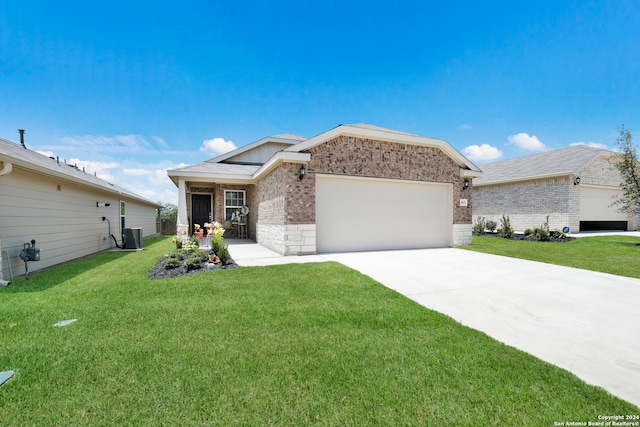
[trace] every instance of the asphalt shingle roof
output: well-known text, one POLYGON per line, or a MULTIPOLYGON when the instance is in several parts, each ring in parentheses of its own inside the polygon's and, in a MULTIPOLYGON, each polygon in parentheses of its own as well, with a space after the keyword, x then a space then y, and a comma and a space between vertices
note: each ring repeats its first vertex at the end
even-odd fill
POLYGON ((496 183, 533 179, 549 176, 556 176, 577 174, 583 168, 598 156, 615 154, 613 152, 584 145, 577 145, 566 148, 548 151, 536 154, 480 165, 483 175, 474 179, 474 185, 484 185, 496 183))
POLYGON ((49 157, 15 143, 0 138, 0 160, 6 160, 12 163, 20 162, 26 167, 41 172, 59 176, 62 175, 73 181, 79 181, 91 186, 101 188, 109 192, 124 195, 151 204, 160 206, 157 203, 144 198, 126 189, 113 184, 90 173, 86 173, 82 170, 71 164, 65 164, 64 159, 58 159, 49 157))

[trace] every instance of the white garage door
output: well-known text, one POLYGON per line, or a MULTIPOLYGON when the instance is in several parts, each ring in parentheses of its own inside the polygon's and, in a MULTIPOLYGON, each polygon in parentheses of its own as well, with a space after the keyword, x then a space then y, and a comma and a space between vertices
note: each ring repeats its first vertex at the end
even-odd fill
POLYGON ((626 215, 617 211, 617 208, 610 206, 615 199, 614 196, 622 196, 623 190, 615 188, 593 187, 581 186, 580 191, 580 221, 625 221, 628 219, 626 215))
POLYGON ((349 251, 446 247, 452 245, 452 218, 453 214, 452 195, 452 184, 443 184, 393 180, 317 175, 316 180, 316 243, 318 252, 340 252, 349 251))

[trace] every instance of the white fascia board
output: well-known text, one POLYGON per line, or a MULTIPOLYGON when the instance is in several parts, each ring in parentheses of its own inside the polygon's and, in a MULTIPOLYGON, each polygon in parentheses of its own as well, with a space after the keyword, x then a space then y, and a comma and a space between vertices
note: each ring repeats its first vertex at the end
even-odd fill
POLYGON ((167 170, 168 175, 176 185, 179 179, 191 181, 210 182, 223 182, 227 183, 236 182, 249 182, 253 181, 252 175, 248 174, 227 174, 221 173, 215 174, 208 172, 183 172, 171 170, 167 170))
POLYGON ((534 176, 516 178, 504 180, 497 180, 493 181, 476 183, 474 181, 474 186, 476 187, 492 185, 509 184, 518 182, 533 181, 545 179, 559 178, 562 177, 573 176, 575 172, 571 171, 563 172, 551 174, 534 176))
POLYGON ((469 177, 473 178, 482 176, 483 172, 481 171, 465 169, 460 168, 460 177, 465 178, 465 177, 469 177))
POLYGON ((398 132, 390 132, 382 130, 342 125, 286 149, 283 151, 293 151, 297 152, 307 150, 334 138, 343 135, 367 138, 406 144, 434 147, 440 148, 444 152, 461 166, 464 166, 473 171, 480 171, 479 168, 465 157, 445 140, 436 139, 418 135, 407 134, 398 132))
POLYGON ((277 153, 273 156, 261 167, 253 174, 253 178, 257 180, 260 176, 267 173, 278 165, 283 162, 294 163, 306 163, 310 161, 311 157, 310 153, 302 153, 296 152, 282 151, 277 153))

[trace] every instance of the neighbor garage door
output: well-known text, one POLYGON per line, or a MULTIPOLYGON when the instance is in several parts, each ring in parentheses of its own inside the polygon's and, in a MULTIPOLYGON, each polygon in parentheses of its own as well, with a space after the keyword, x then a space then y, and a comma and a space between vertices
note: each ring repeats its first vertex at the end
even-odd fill
POLYGON ((616 196, 623 196, 623 191, 617 188, 597 187, 593 187, 581 185, 580 192, 580 227, 581 231, 596 230, 612 230, 617 229, 626 230, 628 217, 625 214, 618 212, 616 207, 611 206, 616 196))
POLYGON ((316 243, 318 252, 330 252, 441 247, 452 246, 452 184, 445 184, 392 180, 316 175, 316 243))

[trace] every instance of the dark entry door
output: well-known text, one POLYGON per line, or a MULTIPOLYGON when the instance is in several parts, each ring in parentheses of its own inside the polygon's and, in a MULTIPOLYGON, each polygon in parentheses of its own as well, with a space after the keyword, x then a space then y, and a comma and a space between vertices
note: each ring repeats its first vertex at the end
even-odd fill
POLYGON ((204 228, 204 223, 210 221, 211 205, 211 195, 193 194, 192 197, 192 232, 195 231, 193 224, 199 224, 201 228, 204 228))

